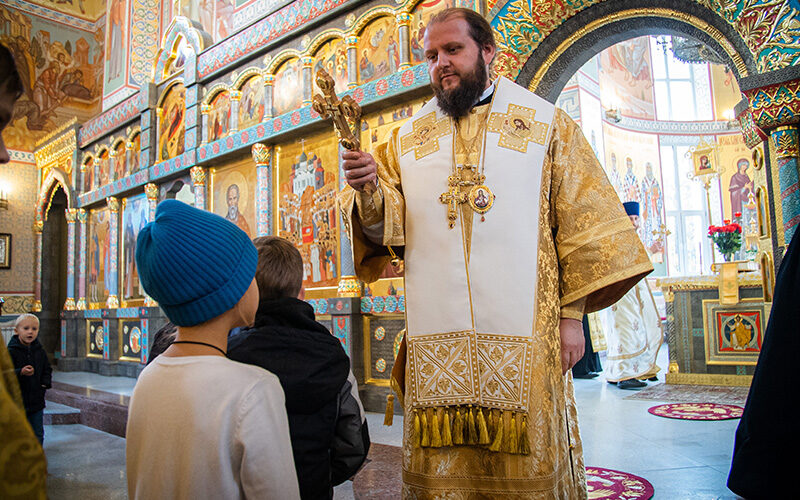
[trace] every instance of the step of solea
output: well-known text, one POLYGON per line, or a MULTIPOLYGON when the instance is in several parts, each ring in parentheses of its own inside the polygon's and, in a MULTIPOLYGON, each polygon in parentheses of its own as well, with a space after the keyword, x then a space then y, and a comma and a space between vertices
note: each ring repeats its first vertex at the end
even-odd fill
POLYGON ((57 403, 51 401, 47 401, 44 413, 44 425, 56 425, 79 424, 81 423, 80 409, 57 403))

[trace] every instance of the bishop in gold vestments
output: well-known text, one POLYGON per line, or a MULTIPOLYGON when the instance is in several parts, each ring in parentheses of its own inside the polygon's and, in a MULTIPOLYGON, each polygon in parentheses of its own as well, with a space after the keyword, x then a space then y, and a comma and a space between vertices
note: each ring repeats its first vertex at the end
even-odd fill
MULTIPOLYGON (((487 65, 494 53, 489 36, 486 42, 470 41, 466 24, 473 14, 458 10, 455 16, 432 19, 426 32, 426 54, 436 96, 374 151, 378 182, 375 192, 344 189, 338 199, 352 244, 356 274, 367 283, 376 280, 390 260, 390 247, 405 254, 407 354, 400 381, 404 410, 403 497, 408 498, 587 498, 586 483, 571 376, 564 374, 559 321, 610 306, 652 268, 645 251, 608 180, 579 128, 567 115, 535 95, 503 78, 479 86, 465 113, 445 113, 447 96, 438 92, 436 84, 451 88, 472 78, 460 54, 480 51, 487 65)), ((359 155, 344 153, 348 183, 353 177, 348 159, 359 155)))

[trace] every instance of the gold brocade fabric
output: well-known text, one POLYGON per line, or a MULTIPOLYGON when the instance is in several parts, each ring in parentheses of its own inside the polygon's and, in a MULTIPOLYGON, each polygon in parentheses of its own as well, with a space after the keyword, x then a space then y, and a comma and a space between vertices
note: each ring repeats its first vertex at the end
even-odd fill
MULTIPOLYGON (((564 112, 556 110, 550 143, 543 167, 539 222, 539 247, 530 251, 539 260, 535 310, 536 332, 532 337, 528 369, 529 378, 527 420, 529 454, 495 453, 484 447, 470 446, 430 448, 414 446, 414 415, 407 406, 404 422, 403 471, 403 498, 419 499, 505 498, 512 499, 575 499, 588 497, 571 375, 561 375, 559 320, 561 305, 585 298, 585 311, 589 312, 611 305, 652 268, 647 256, 614 191, 580 130, 564 112)), ((384 244, 399 245, 403 243, 402 187, 395 149, 398 133, 394 131, 391 140, 376 151, 380 180, 386 200, 384 219, 384 244)), ((372 281, 379 275, 388 260, 388 251, 370 241, 361 233, 353 191, 347 187, 338 197, 353 245, 356 274, 365 281, 372 281)), ((487 171, 498 172, 502 170, 487 163, 487 171)), ((491 178, 487 176, 486 183, 491 187, 491 178)))
POLYGON ((46 499, 45 481, 46 477, 46 462, 44 453, 27 420, 21 397, 13 364, 5 346, 0 346, 0 415, 0 499, 46 499))
MULTIPOLYGON (((460 190, 465 196, 471 189, 470 183, 475 184, 479 173, 483 143, 484 131, 490 106, 487 104, 482 106, 473 108, 468 115, 457 121, 454 148, 455 164, 462 166, 456 173, 460 180, 464 182, 460 190)), ((467 258, 468 260, 471 247, 472 224, 474 212, 468 203, 461 203, 461 210, 467 258)), ((491 186, 491 180, 487 179, 487 184, 491 186)))

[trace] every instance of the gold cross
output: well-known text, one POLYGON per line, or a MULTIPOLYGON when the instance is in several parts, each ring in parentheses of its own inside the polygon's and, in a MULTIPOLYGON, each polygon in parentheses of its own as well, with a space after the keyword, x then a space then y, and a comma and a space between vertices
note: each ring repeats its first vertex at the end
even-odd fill
POLYGON ((529 142, 544 145, 547 138, 549 124, 535 121, 536 110, 514 104, 509 104, 508 113, 491 113, 488 125, 488 132, 500 133, 499 146, 525 153, 529 142))
POLYGON ((448 206, 448 224, 450 228, 453 228, 457 219, 457 212, 460 204, 467 202, 467 196, 465 193, 461 193, 459 183, 459 177, 456 173, 448 177, 448 191, 440 195, 439 201, 448 206))
POLYGON ((400 140, 401 155, 404 155, 413 149, 417 160, 439 150, 438 138, 450 134, 449 120, 446 118, 437 119, 434 111, 422 117, 413 121, 413 131, 404 136, 400 140))

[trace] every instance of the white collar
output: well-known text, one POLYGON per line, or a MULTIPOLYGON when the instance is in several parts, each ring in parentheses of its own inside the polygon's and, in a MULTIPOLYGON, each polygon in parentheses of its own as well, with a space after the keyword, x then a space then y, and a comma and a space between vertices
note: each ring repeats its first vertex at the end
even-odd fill
POLYGON ((483 101, 485 99, 490 96, 494 92, 495 88, 495 82, 492 82, 490 86, 486 89, 483 92, 480 96, 476 101, 476 103, 483 101))

